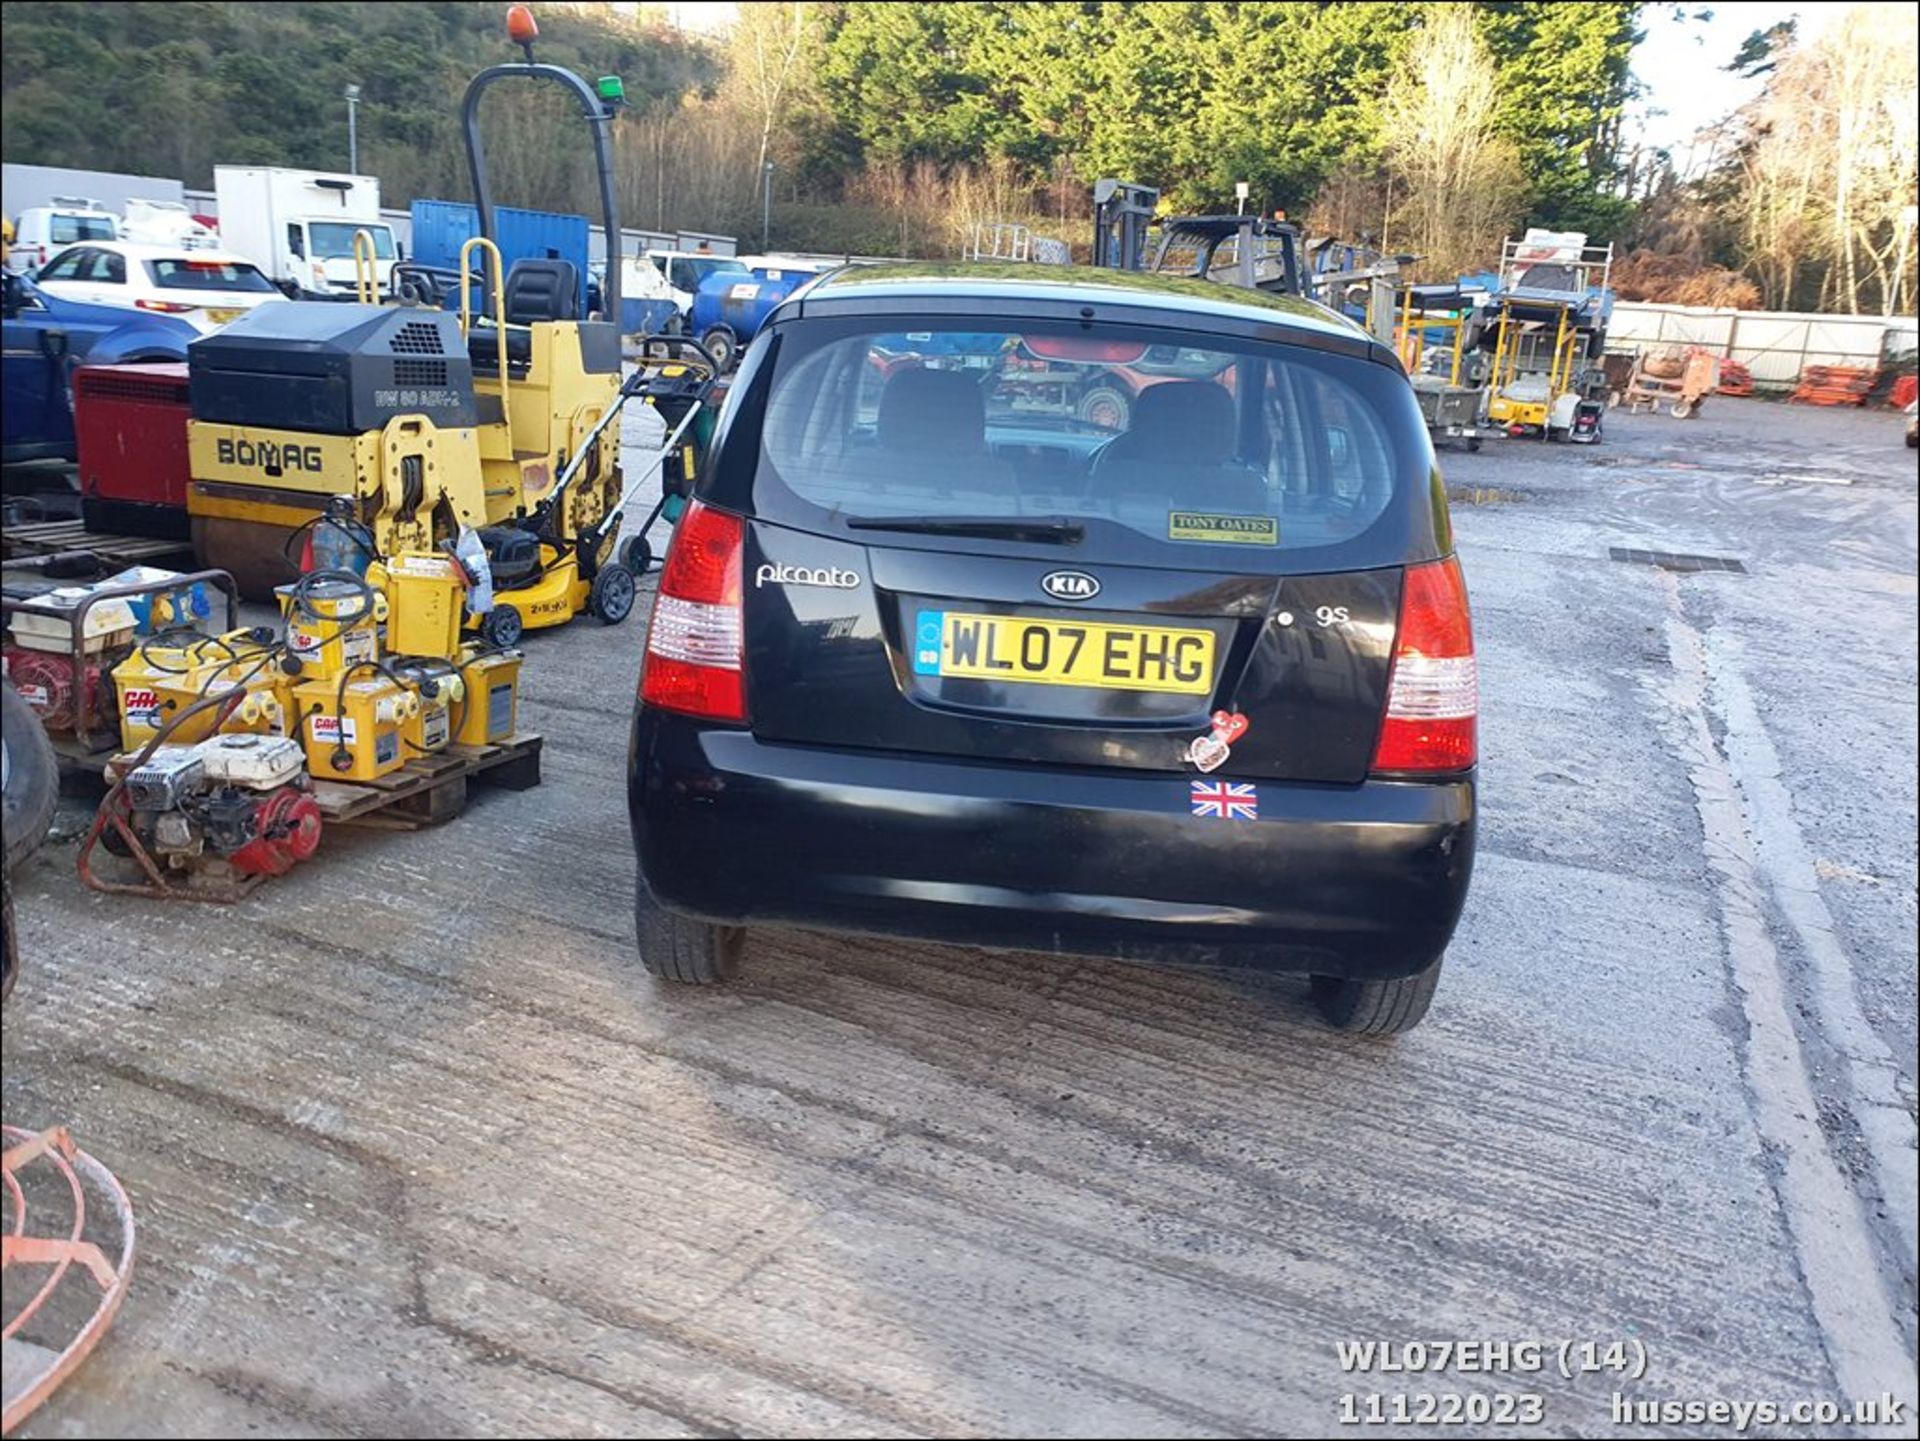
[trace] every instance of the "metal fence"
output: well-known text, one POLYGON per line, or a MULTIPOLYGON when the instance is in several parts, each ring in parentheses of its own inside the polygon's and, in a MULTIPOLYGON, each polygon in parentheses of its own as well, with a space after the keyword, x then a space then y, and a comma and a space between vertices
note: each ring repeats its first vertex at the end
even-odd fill
POLYGON ((1698 345, 1748 366, 1756 387, 1772 389, 1791 388, 1808 364, 1875 367, 1897 357, 1911 357, 1920 338, 1915 318, 1750 311, 1625 301, 1615 303, 1608 332, 1609 350, 1645 351, 1680 345, 1698 345))

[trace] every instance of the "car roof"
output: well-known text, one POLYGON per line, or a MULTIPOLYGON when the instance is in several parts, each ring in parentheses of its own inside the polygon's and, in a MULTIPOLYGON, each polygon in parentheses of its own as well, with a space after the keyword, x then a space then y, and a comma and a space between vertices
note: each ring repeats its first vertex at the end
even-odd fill
POLYGON ((824 274, 796 298, 804 306, 841 299, 897 302, 907 311, 914 301, 979 300, 989 305, 1034 302, 1104 302, 1132 309, 1177 313, 1190 318, 1197 314, 1229 323, 1281 324, 1323 337, 1348 342, 1369 339, 1361 328, 1339 312, 1303 298, 1188 277, 1090 267, 1031 264, 955 264, 854 265, 824 274))
POLYGON ((71 243, 68 249, 88 248, 118 253, 133 259, 178 259, 216 262, 254 266, 251 260, 237 253, 211 248, 191 248, 183 246, 116 240, 83 241, 71 243))

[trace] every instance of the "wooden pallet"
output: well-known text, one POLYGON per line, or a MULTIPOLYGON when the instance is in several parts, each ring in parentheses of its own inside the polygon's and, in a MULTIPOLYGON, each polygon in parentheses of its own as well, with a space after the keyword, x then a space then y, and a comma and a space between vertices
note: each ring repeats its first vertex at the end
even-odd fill
POLYGON ((91 550, 109 564, 121 568, 136 564, 157 564, 170 558, 191 557, 192 544, 184 540, 90 532, 79 517, 6 526, 0 533, 0 559, 17 559, 74 550, 91 550))
POLYGON ((462 813, 470 780, 520 791, 539 784, 542 737, 524 734, 505 744, 474 747, 454 745, 439 753, 418 757, 395 771, 370 782, 340 782, 314 778, 314 793, 327 823, 395 830, 412 830, 443 823, 462 813))

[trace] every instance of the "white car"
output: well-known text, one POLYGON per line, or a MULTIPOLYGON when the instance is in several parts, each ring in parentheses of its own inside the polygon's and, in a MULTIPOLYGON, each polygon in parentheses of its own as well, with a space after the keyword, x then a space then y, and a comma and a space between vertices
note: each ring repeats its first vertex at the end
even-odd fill
POLYGON ((83 302, 119 306, 178 316, 204 333, 216 330, 259 304, 284 301, 283 295, 255 264, 226 251, 122 242, 101 242, 73 246, 62 252, 40 270, 34 282, 49 293, 83 302))

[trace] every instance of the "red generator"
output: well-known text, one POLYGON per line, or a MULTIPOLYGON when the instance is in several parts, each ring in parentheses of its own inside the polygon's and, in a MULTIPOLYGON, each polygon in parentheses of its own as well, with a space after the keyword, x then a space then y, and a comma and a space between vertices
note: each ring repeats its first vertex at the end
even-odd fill
POLYGON ((189 477, 188 426, 191 414, 186 363, 83 366, 75 371, 73 396, 83 520, 87 530, 188 540, 187 490, 189 477))

